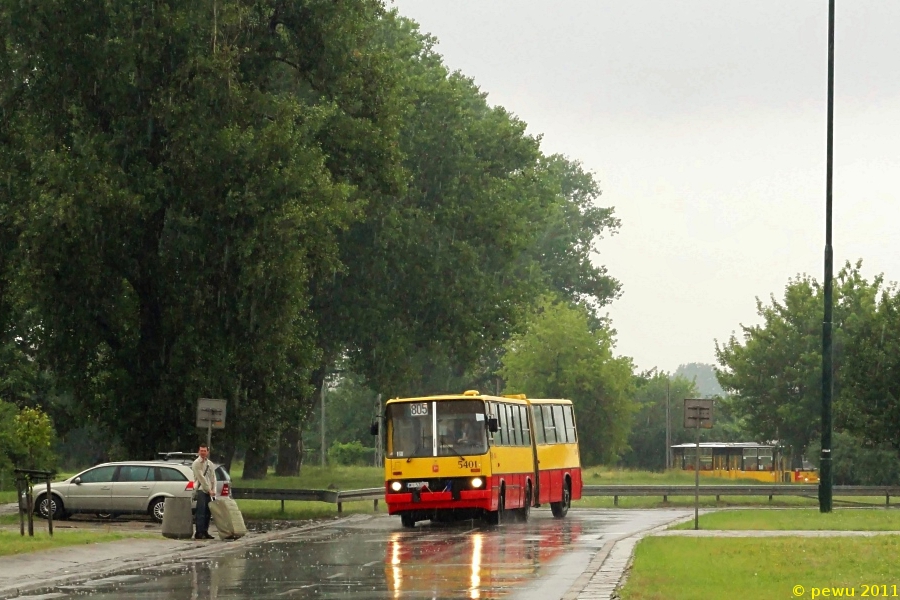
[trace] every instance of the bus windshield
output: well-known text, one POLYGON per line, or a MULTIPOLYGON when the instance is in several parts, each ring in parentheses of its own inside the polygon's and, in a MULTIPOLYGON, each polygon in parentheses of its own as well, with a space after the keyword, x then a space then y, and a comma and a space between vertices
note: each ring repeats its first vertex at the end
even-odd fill
POLYGON ((387 412, 390 435, 388 456, 394 458, 430 457, 437 456, 459 456, 485 453, 487 449, 486 425, 484 403, 480 400, 443 400, 435 402, 406 402, 389 405, 387 412))

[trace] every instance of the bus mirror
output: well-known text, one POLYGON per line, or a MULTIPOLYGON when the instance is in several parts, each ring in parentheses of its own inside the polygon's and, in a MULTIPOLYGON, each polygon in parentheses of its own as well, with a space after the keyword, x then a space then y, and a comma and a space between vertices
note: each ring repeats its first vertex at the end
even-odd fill
POLYGON ((377 420, 373 421, 370 425, 370 434, 374 436, 378 435, 379 431, 379 424, 377 420))
POLYGON ((487 421, 488 425, 488 429, 490 433, 495 433, 499 431, 499 425, 497 417, 489 417, 487 421))

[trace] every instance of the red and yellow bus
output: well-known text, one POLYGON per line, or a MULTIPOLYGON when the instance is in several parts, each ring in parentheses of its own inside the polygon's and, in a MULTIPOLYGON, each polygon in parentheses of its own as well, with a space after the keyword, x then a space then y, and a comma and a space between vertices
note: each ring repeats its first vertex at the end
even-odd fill
POLYGON ((549 504, 555 517, 564 517, 573 500, 581 498, 582 482, 573 404, 567 400, 529 400, 524 395, 489 396, 470 389, 462 394, 392 399, 387 402, 384 417, 386 438, 385 459, 386 501, 390 514, 399 514, 404 527, 414 527, 417 521, 481 517, 494 524, 503 521, 508 511, 527 521, 531 507, 549 504))

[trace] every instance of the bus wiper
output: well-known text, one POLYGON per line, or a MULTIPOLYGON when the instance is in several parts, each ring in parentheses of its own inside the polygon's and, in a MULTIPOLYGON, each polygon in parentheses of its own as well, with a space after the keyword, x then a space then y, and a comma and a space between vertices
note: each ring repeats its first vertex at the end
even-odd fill
POLYGON ((448 448, 456 455, 461 458, 465 457, 455 449, 453 445, 445 445, 444 440, 444 436, 440 434, 440 443, 442 448, 448 448))
POLYGON ((425 439, 424 434, 421 438, 417 438, 415 447, 411 456, 407 458, 406 463, 410 462, 413 458, 418 456, 419 451, 422 446, 422 441, 425 439))

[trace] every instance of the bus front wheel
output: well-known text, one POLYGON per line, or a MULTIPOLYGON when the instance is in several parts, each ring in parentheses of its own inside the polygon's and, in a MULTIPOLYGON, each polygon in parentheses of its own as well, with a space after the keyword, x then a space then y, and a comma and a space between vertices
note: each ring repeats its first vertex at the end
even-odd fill
POLYGON ((401 514, 401 523, 403 527, 408 528, 415 528, 415 521, 412 516, 413 515, 407 514, 401 514))
POLYGON ((571 505, 571 483, 567 480, 563 488, 563 493, 561 501, 557 502, 552 502, 550 503, 552 515, 557 518, 561 518, 565 517, 571 505))
POLYGON ((498 501, 498 507, 496 511, 491 511, 486 513, 486 520, 489 525, 499 525, 504 521, 505 509, 505 489, 501 488, 500 495, 498 501))

